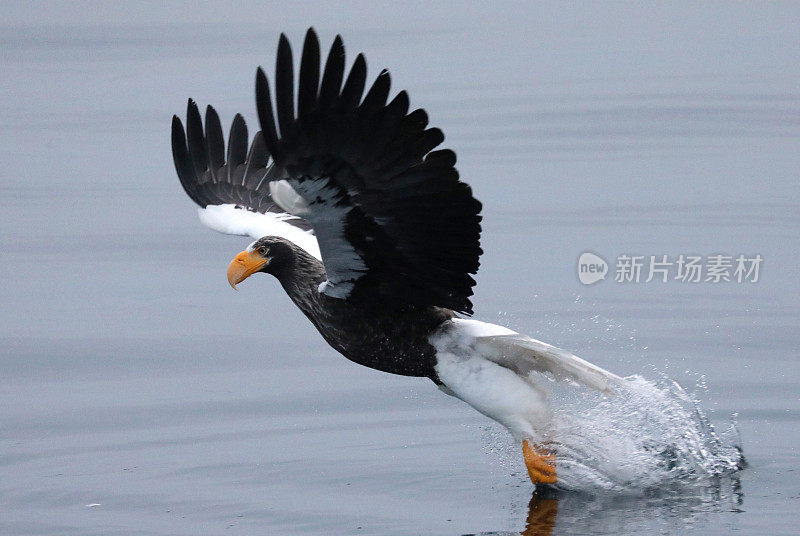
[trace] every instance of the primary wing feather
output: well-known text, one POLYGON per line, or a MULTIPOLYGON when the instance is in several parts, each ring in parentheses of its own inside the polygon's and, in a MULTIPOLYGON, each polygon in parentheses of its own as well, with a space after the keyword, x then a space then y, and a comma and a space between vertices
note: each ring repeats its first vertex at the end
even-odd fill
POLYGON ((433 151, 445 138, 439 129, 427 127, 427 116, 423 110, 408 111, 408 94, 401 92, 387 104, 391 83, 388 71, 382 71, 363 98, 366 79, 366 63, 362 55, 358 55, 344 83, 344 47, 337 35, 320 77, 320 50, 316 33, 311 29, 307 32, 300 65, 295 114, 295 86, 292 51, 287 38, 282 34, 279 42, 275 78, 275 113, 266 74, 259 68, 256 78, 256 97, 258 114, 266 144, 277 165, 285 171, 287 182, 303 201, 296 204, 297 214, 308 220, 315 229, 328 279, 319 289, 328 296, 403 306, 439 306, 471 314, 472 276, 479 267, 480 203, 474 199, 469 186, 459 180, 453 151, 445 150, 433 151))

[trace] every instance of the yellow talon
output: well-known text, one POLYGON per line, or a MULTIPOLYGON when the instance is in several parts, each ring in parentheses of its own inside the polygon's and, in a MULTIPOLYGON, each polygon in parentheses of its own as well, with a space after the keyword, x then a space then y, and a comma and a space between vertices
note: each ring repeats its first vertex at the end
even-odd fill
POLYGON ((557 482, 556 471, 556 456, 550 451, 545 448, 535 444, 532 448, 526 439, 522 444, 523 451, 523 455, 530 479, 535 484, 552 484, 557 482))

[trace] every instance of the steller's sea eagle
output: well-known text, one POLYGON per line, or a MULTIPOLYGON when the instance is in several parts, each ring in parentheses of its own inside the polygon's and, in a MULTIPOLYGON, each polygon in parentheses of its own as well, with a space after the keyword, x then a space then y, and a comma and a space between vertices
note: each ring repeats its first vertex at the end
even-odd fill
POLYGON ((545 392, 538 383, 544 373, 607 393, 620 378, 569 353, 497 325, 464 318, 472 313, 471 297, 480 256, 481 206, 455 169, 456 153, 447 149, 433 150, 445 140, 441 130, 429 127, 425 110, 409 110, 409 96, 402 90, 389 103, 390 75, 384 69, 364 95, 367 76, 365 57, 359 53, 345 79, 345 53, 342 39, 337 35, 321 71, 320 45, 314 29, 307 30, 297 83, 294 76, 292 50, 285 35, 280 36, 273 87, 260 67, 256 75, 256 107, 261 128, 248 147, 248 130, 241 114, 233 119, 226 150, 219 116, 207 106, 204 125, 196 104, 189 99, 185 129, 177 115, 172 121, 172 147, 176 171, 187 194, 199 207, 200 221, 217 231, 254 237, 255 241, 231 261, 226 275, 232 287, 256 272, 271 273, 329 344, 348 359, 368 367, 395 374, 430 378, 444 393, 457 397, 506 427, 522 445, 524 462, 533 483, 556 483, 556 446, 545 440, 550 416, 545 392))

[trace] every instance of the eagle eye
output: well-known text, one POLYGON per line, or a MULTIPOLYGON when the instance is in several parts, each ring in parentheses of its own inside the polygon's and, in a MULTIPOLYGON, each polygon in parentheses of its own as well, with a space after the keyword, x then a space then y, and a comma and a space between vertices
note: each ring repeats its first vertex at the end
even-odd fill
POLYGON ((266 257, 268 255, 269 251, 268 247, 262 246, 257 249, 258 254, 262 256, 262 257, 266 257))

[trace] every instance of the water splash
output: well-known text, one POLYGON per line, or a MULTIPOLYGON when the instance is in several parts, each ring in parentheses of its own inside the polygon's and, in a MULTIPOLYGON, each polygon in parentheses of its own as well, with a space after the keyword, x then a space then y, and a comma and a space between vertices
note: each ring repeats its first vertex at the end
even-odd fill
POLYGON ((666 378, 654 382, 638 376, 628 377, 615 398, 605 398, 595 394, 560 391, 553 393, 554 423, 552 437, 558 448, 560 488, 581 490, 645 491, 675 484, 685 485, 736 472, 744 464, 734 420, 726 433, 718 434, 695 400, 675 382, 666 378))
MULTIPOLYGON (((712 483, 715 479, 733 474, 744 466, 744 461, 734 416, 727 431, 718 433, 692 397, 675 382, 665 377, 655 382, 638 376, 630 376, 617 391, 617 396, 607 398, 597 393, 553 384, 550 395, 553 411, 553 428, 540 439, 551 444, 557 451, 559 481, 556 488, 591 493, 608 492, 645 495, 712 483)), ((501 453, 507 449, 496 445, 492 448, 496 454, 501 452, 500 463, 508 468, 520 465, 518 446, 507 445, 508 457, 501 453)))

